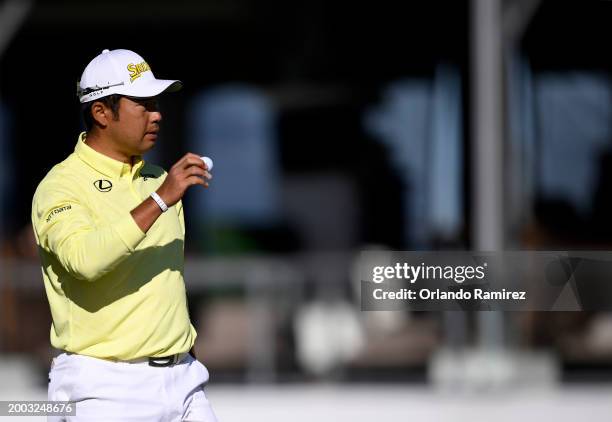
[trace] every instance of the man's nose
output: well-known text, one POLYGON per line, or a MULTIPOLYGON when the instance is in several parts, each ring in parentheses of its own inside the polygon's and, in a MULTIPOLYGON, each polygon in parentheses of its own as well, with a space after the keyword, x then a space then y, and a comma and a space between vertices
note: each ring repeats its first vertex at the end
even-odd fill
POLYGON ((162 119, 162 117, 161 112, 157 111, 153 111, 155 112, 151 112, 151 121, 156 123, 161 121, 162 119))

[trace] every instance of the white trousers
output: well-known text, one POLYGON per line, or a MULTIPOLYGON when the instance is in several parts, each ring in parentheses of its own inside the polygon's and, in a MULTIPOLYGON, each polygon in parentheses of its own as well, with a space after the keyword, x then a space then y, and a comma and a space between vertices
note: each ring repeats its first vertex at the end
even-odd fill
POLYGON ((63 353, 54 359, 49 376, 48 400, 53 401, 76 401, 76 416, 47 417, 49 422, 75 422, 94 421, 117 422, 217 422, 216 417, 204 392, 204 386, 209 378, 209 372, 203 364, 188 355, 179 363, 166 367, 152 367, 146 362, 133 363, 108 361, 76 354, 63 353))

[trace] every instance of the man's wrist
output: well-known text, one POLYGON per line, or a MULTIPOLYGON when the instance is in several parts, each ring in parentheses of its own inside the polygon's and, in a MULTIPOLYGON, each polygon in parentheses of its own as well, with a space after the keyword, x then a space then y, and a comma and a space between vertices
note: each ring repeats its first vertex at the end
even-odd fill
POLYGON ((162 211, 163 212, 164 212, 168 210, 168 207, 164 200, 155 192, 155 191, 151 193, 150 196, 157 204, 162 211))

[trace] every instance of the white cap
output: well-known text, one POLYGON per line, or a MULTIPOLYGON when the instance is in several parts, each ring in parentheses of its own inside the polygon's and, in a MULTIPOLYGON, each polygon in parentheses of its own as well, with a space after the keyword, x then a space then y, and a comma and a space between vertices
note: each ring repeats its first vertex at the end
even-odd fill
POLYGON ((110 51, 106 48, 102 53, 93 59, 84 70, 77 88, 77 94, 81 103, 85 103, 114 94, 136 97, 153 97, 165 91, 171 92, 178 90, 183 86, 179 80, 163 80, 155 78, 149 66, 141 56, 130 50, 120 49, 110 51))

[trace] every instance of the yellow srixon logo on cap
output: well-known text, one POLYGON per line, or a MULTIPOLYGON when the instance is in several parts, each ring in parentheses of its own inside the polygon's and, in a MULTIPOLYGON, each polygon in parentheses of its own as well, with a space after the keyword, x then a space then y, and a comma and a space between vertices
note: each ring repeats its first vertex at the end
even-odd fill
POLYGON ((143 62, 136 64, 131 63, 127 65, 127 70, 129 71, 130 75, 130 82, 132 82, 136 79, 141 76, 142 73, 150 70, 150 69, 149 65, 145 62, 143 60, 143 62))

